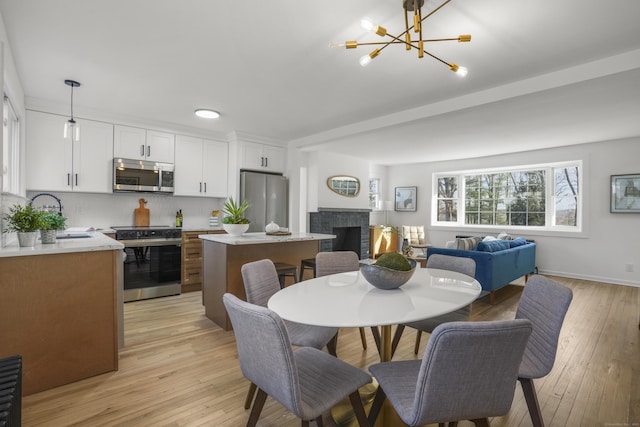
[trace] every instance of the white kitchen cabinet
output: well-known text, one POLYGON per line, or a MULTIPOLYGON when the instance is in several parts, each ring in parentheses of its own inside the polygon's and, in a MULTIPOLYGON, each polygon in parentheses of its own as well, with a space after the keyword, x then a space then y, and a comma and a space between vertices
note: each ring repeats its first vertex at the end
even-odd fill
POLYGON ((115 125, 114 136, 113 156, 117 158, 144 160, 166 163, 174 163, 175 135, 168 133, 120 125, 115 125))
POLYGON ((174 183, 174 195, 183 196, 216 197, 228 197, 228 192, 228 160, 229 144, 225 142, 209 140, 180 135, 176 136, 174 183))
POLYGON ((284 147, 244 141, 241 146, 241 168, 246 169, 273 172, 285 172, 285 160, 286 152, 284 147))
POLYGON ((72 140, 71 135, 64 139, 63 134, 64 125, 69 117, 27 110, 26 119, 26 163, 27 189, 41 191, 71 191, 101 193, 112 193, 113 145, 113 124, 75 118, 80 130, 79 140, 72 140))

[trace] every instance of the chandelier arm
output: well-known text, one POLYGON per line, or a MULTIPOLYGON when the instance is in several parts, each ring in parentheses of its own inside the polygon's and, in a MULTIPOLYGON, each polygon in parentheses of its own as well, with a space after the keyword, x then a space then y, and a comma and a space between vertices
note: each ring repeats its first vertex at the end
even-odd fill
POLYGON ((447 0, 444 2, 439 6, 435 9, 429 13, 423 18, 421 19, 421 23, 422 22, 438 11, 452 0, 447 0))

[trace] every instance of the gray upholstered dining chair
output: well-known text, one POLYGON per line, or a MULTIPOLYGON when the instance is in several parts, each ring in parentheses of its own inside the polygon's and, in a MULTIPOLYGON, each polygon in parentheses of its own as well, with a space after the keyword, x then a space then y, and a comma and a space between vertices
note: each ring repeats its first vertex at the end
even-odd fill
MULTIPOLYGON (((416 329, 417 333, 414 348, 414 354, 418 355, 422 332, 431 333, 435 327, 445 322, 458 321, 465 321, 469 319, 470 313, 470 306, 465 306, 453 312, 432 318, 426 319, 397 326, 392 342, 392 346, 391 355, 393 355, 398 345, 403 332, 406 326, 416 329)), ((474 260, 469 258, 438 254, 433 254, 427 260, 425 267, 454 271, 464 274, 472 278, 475 276, 476 264, 474 260)))
MULTIPOLYGON (((268 259, 264 259, 244 264, 241 268, 247 302, 266 308, 270 297, 281 289, 278 274, 272 261, 268 259)), ((292 345, 304 347, 310 347, 321 349, 326 346, 328 351, 331 355, 336 356, 337 328, 323 327, 297 323, 284 320, 292 345)), ((245 403, 245 410, 250 407, 256 388, 255 384, 251 384, 245 403)))
POLYGON ((532 330, 531 322, 525 319, 502 321, 476 322, 453 322, 442 324, 435 328, 421 360, 393 361, 372 365, 369 369, 379 384, 369 416, 369 423, 373 426, 386 397, 402 420, 410 426, 471 420, 477 425, 488 426, 488 417, 501 416, 509 411, 513 400, 519 368, 527 342, 532 330))
MULTIPOLYGON (((315 269, 316 278, 332 274, 354 271, 358 271, 360 266, 357 253, 350 251, 337 251, 333 252, 320 252, 316 254, 315 269)), ((380 346, 380 335, 379 330, 375 327, 371 327, 372 333, 379 352, 380 346)), ((362 345, 365 350, 367 349, 367 343, 364 328, 359 328, 362 345)))
POLYGON ((236 338, 240 367, 244 376, 258 387, 258 392, 246 426, 255 426, 264 405, 267 395, 276 400, 302 420, 302 427, 308 426, 310 420, 315 420, 322 427, 322 415, 348 395, 360 426, 368 426, 366 415, 357 389, 371 382, 371 378, 367 373, 321 351, 310 347, 301 347, 294 351, 291 346, 286 326, 278 315, 267 308, 245 302, 230 293, 223 295, 223 302, 231 320, 236 338))
POLYGON ((571 290, 557 282, 540 275, 533 275, 526 283, 516 313, 516 319, 529 319, 533 325, 533 332, 527 345, 519 371, 518 378, 521 384, 532 422, 534 427, 543 427, 544 424, 533 381, 535 379, 545 377, 551 370, 555 361, 559 336, 566 313, 572 300, 573 294, 571 290))

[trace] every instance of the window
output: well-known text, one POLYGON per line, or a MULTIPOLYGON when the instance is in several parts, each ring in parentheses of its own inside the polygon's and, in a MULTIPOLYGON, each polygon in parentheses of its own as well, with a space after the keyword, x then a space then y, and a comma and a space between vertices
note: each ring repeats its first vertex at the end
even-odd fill
POLYGON ((369 180, 369 207, 373 210, 381 210, 380 195, 380 178, 373 178, 369 180))
POLYGON ((7 96, 4 96, 3 107, 3 128, 2 151, 2 192, 18 194, 18 164, 19 130, 20 128, 17 116, 7 96))
POLYGON ((504 170, 469 171, 455 173, 437 174, 433 177, 436 188, 434 190, 436 211, 434 215, 436 225, 520 227, 534 227, 542 229, 562 229, 580 232, 580 220, 581 200, 580 193, 581 161, 504 170))

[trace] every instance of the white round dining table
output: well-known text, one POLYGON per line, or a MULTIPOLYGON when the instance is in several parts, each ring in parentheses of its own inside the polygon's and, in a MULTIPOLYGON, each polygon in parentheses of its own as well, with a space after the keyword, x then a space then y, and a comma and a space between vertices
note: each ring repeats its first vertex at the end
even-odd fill
POLYGON ((268 307, 284 319, 305 324, 332 327, 369 327, 401 324, 433 317, 452 312, 467 305, 477 298, 481 291, 481 285, 473 278, 453 271, 427 268, 417 268, 410 280, 399 288, 391 290, 379 289, 368 283, 359 270, 355 271, 330 275, 303 281, 284 288, 272 296, 268 302, 268 307))
MULTIPOLYGON (((368 283, 360 271, 341 273, 311 279, 291 285, 275 293, 268 301, 268 307, 284 319, 305 324, 330 327, 380 327, 380 358, 383 363, 391 359, 391 327, 395 325, 434 317, 452 312, 473 302, 479 295, 482 289, 478 281, 470 277, 457 272, 430 268, 417 268, 410 280, 399 288, 391 290, 379 289, 368 283)), ((376 426, 393 426, 404 425, 387 400, 379 415, 376 426)))

